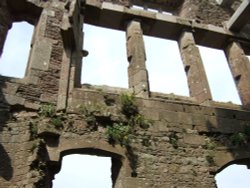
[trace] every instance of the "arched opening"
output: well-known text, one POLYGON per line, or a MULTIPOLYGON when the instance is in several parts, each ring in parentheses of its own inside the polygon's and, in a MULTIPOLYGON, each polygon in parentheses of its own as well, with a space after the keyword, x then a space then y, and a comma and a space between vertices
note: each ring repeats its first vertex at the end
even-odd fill
POLYGON ((29 55, 31 44, 31 42, 33 34, 34 26, 26 22, 15 22, 12 26, 8 33, 7 38, 4 44, 3 54, 0 58, 0 74, 6 76, 19 78, 23 78, 25 76, 26 68, 28 63, 29 55))
POLYGON ((121 31, 99 27, 87 24, 84 24, 84 47, 89 53, 89 55, 83 59, 81 83, 87 84, 100 85, 108 85, 117 87, 128 88, 128 83, 127 68, 128 64, 126 54, 126 48, 125 33, 121 31))
POLYGON ((149 73, 150 89, 151 91, 156 92, 173 93, 178 95, 189 96, 189 91, 187 83, 187 79, 184 70, 177 42, 164 39, 154 37, 144 36, 145 45, 146 49, 147 61, 146 60, 147 68, 149 73))
POLYGON ((218 188, 249 188, 250 186, 250 170, 246 168, 248 167, 245 165, 237 165, 233 164, 233 165, 228 166, 215 176, 216 183, 218 188))
POLYGON ((67 187, 82 188, 84 187, 89 188, 112 188, 111 169, 111 157, 100 157, 88 155, 72 154, 74 155, 68 155, 63 157, 61 170, 55 177, 53 181, 53 188, 69 188, 67 187))
POLYGON ((201 54, 208 80, 212 95, 214 101, 225 102, 231 102, 237 104, 241 104, 241 102, 231 73, 224 53, 222 50, 219 50, 205 47, 199 46, 200 54, 201 54))
POLYGON ((241 158, 243 159, 239 159, 232 161, 231 161, 220 168, 217 172, 216 177, 215 175, 216 184, 218 188, 249 188, 250 186, 250 169, 249 171, 250 163, 250 158, 241 158))
MULTIPOLYGON (((61 154, 61 158, 60 163, 61 169, 59 173, 54 176, 53 184, 53 188, 65 188, 71 187, 78 188, 76 187, 101 188, 99 187, 106 188, 111 188, 115 187, 117 180, 118 182, 120 172, 122 165, 122 156, 115 153, 99 149, 93 148, 83 148, 79 149, 74 149, 63 151, 61 154)), ((51 172, 53 174, 59 172, 51 172)))

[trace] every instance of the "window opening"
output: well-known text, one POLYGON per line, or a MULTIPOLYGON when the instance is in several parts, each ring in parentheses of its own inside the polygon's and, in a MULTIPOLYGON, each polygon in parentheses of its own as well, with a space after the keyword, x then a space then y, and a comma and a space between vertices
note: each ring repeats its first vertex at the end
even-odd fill
POLYGON ((86 24, 84 24, 84 47, 89 53, 89 55, 83 59, 81 83, 93 84, 94 85, 106 85, 127 88, 128 86, 128 79, 127 70, 128 64, 126 54, 126 48, 125 33, 117 30, 103 28, 86 24))
POLYGON ((177 42, 164 39, 156 38, 154 37, 144 36, 146 52, 147 56, 147 68, 149 73, 150 89, 151 91, 169 93, 173 93, 185 96, 189 96, 189 91, 187 83, 187 79, 184 70, 177 42))
POLYGON ((26 22, 22 22, 16 23, 18 22, 14 23, 13 23, 12 27, 9 31, 5 42, 2 56, 0 58, 0 74, 6 76, 19 78, 23 78, 25 75, 26 69, 28 62, 31 43, 32 38, 33 34, 34 26, 26 22))
POLYGON ((159 13, 159 10, 150 8, 146 9, 151 12, 158 13, 159 13))
POLYGON ((170 12, 169 12, 161 10, 161 7, 158 8, 160 9, 149 8, 145 6, 146 7, 136 5, 132 5, 131 9, 132 8, 133 9, 140 10, 144 10, 156 13, 160 13, 168 15, 174 15, 170 12))
POLYGON ((141 6, 136 5, 132 5, 132 7, 130 8, 140 10, 145 10, 145 8, 141 6))
POLYGON ((173 13, 165 11, 160 12, 167 15, 173 15, 173 13))
POLYGON ((227 60, 223 51, 221 50, 214 49, 200 46, 198 46, 201 54, 208 80, 213 99, 214 101, 225 102, 231 102, 237 104, 241 104, 241 102, 234 82, 233 77, 229 68, 227 60))
POLYGON ((84 188, 82 187, 91 188, 112 188, 111 171, 111 157, 100 157, 88 155, 73 154, 63 157, 62 161, 62 165, 61 169, 59 173, 55 175, 55 179, 53 181, 53 188, 67 188, 71 187, 76 188, 84 188))
POLYGON ((218 188, 249 188, 250 186, 250 170, 247 169, 247 166, 243 165, 235 165, 235 164, 229 166, 223 170, 215 176, 216 183, 218 188))

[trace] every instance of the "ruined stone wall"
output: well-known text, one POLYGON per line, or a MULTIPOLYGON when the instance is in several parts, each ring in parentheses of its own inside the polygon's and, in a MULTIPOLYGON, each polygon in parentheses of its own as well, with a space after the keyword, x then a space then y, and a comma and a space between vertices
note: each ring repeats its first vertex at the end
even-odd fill
POLYGON ((151 6, 157 9, 160 1, 151 1, 140 11, 132 9, 132 4, 141 5, 142 1, 105 1, 91 0, 83 1, 69 0, 41 1, 23 0, 16 4, 14 0, 0 1, 0 51, 2 51, 7 32, 14 21, 27 21, 35 26, 32 47, 25 77, 18 79, 0 76, 0 187, 52 187, 53 176, 60 171, 62 157, 73 153, 88 154, 111 157, 113 188, 162 187, 216 187, 214 175, 231 163, 249 165, 250 153, 248 149, 250 140, 249 129, 250 124, 249 107, 250 100, 249 75, 249 62, 244 53, 248 51, 250 39, 239 34, 233 34, 225 28, 220 27, 232 14, 230 8, 219 7, 214 1, 194 1, 186 0, 176 4, 169 0, 162 4, 161 10, 168 10, 179 16, 172 16, 146 11, 151 6), (88 53, 82 49, 83 38, 82 27, 83 22, 126 31, 129 84, 129 88, 125 89, 99 86, 80 86, 81 60, 88 53), (143 38, 145 34, 178 41, 191 97, 186 97, 150 92, 146 62, 145 50, 143 38), (226 55, 242 101, 242 105, 213 102, 200 55, 195 44, 223 49, 226 55), (118 135, 113 135, 114 127, 120 131, 118 135))
POLYGON ((239 1, 235 1, 233 5, 224 7, 220 6, 215 0, 186 0, 182 5, 178 13, 179 16, 192 19, 199 23, 216 25, 219 26, 223 26, 224 22, 226 22, 231 17, 235 10, 239 5, 239 1))

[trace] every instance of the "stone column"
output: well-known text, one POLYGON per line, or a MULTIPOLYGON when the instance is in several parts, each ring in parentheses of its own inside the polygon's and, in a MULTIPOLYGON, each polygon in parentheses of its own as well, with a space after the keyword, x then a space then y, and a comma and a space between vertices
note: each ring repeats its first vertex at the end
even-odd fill
POLYGON ((187 77, 190 95, 190 96, 195 98, 199 103, 203 103, 204 102, 212 99, 212 98, 207 78, 199 51, 198 47, 195 44, 194 38, 192 32, 185 32, 187 31, 183 32, 179 40, 179 47, 181 54, 187 77))
POLYGON ((128 71, 129 83, 129 88, 133 88, 134 91, 136 95, 146 97, 150 96, 149 95, 149 90, 148 73, 145 62, 146 60, 145 48, 143 38, 143 31, 142 31, 140 22, 136 21, 131 21, 128 25, 126 34, 127 44, 127 56, 129 63, 128 71))
POLYGON ((239 43, 235 42, 230 43, 225 50, 225 52, 234 80, 241 100, 243 105, 249 108, 250 106, 250 83, 249 85, 250 79, 250 64, 249 60, 245 55, 239 43))
POLYGON ((11 17, 8 10, 5 0, 1 0, 0 5, 0 56, 1 56, 3 51, 4 45, 8 32, 9 28, 10 29, 12 25, 11 17))

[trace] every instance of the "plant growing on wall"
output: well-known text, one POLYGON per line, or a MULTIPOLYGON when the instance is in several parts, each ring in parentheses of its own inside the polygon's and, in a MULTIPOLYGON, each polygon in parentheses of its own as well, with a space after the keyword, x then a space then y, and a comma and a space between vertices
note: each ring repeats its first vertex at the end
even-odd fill
POLYGON ((59 114, 59 116, 56 112, 56 109, 54 105, 52 104, 44 104, 42 105, 41 106, 39 112, 38 112, 41 117, 45 117, 49 118, 49 122, 57 129, 59 129, 63 128, 63 121, 62 114, 59 114))
POLYGON ((121 105, 121 112, 129 119, 133 116, 137 115, 138 113, 138 108, 135 103, 135 95, 133 94, 129 94, 123 93, 123 95, 122 93, 120 97, 121 105))
POLYGON ((246 145, 249 142, 250 138, 250 126, 246 126, 242 132, 234 133, 230 138, 232 144, 236 146, 246 145))
POLYGON ((144 129, 148 129, 152 123, 151 121, 145 119, 143 115, 139 114, 138 108, 135 102, 135 96, 136 95, 132 94, 123 93, 120 97, 121 107, 121 113, 125 115, 126 118, 127 119, 120 123, 115 123, 112 125, 107 127, 106 135, 108 136, 109 141, 114 141, 111 143, 119 143, 122 145, 128 145, 134 133, 134 128, 137 126, 144 129))
POLYGON ((178 137, 175 132, 172 132, 169 136, 169 143, 172 144, 173 148, 177 149, 178 147, 178 137))
POLYGON ((130 144, 132 136, 132 127, 128 125, 124 125, 123 123, 115 123, 111 126, 108 126, 107 129, 106 133, 108 136, 110 143, 118 143, 123 146, 128 146, 130 144))
POLYGON ((105 111, 105 107, 98 104, 88 104, 86 105, 80 106, 80 110, 83 115, 84 118, 88 125, 88 129, 89 128, 92 130, 97 130, 98 124, 98 122, 96 116, 101 114, 105 111))
POLYGON ((56 109, 54 105, 52 104, 44 104, 42 105, 41 106, 39 112, 40 116, 49 117, 54 117, 52 116, 56 115, 56 109))

